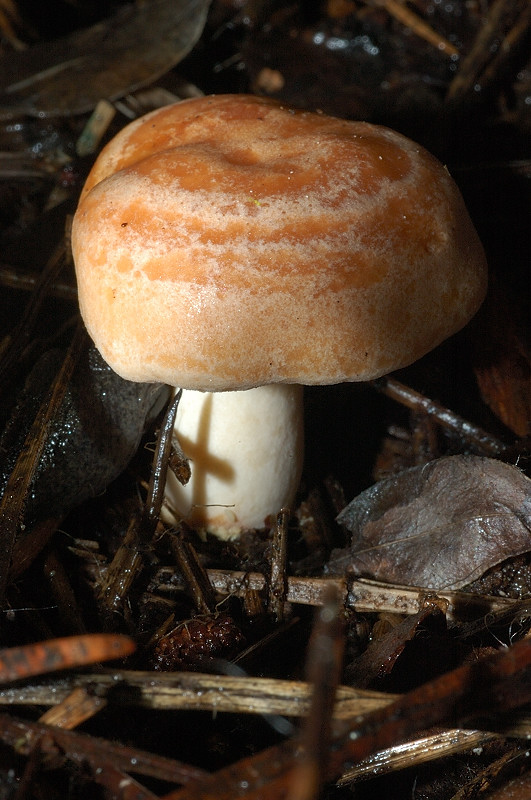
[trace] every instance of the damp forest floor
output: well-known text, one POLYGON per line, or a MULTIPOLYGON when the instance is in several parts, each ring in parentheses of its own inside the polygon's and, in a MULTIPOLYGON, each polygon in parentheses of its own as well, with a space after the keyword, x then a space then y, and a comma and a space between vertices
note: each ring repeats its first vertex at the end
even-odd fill
POLYGON ((0 0, 0 765, 1 799, 175 800, 256 799, 523 800, 531 796, 531 562, 529 286, 531 149, 531 8, 526 1, 348 0, 310 3, 257 0, 153 0, 143 3, 57 0, 35 3, 0 0), (246 531, 237 542, 224 542, 160 520, 160 475, 169 468, 185 469, 169 434, 174 407, 167 387, 127 385, 102 364, 80 322, 69 239, 70 222, 85 178, 101 147, 129 121, 154 108, 192 95, 253 92, 304 108, 393 127, 421 143, 445 164, 461 190, 487 254, 490 287, 483 308, 467 327, 412 366, 370 383, 308 388, 305 393, 306 461, 297 500, 262 529, 246 531))

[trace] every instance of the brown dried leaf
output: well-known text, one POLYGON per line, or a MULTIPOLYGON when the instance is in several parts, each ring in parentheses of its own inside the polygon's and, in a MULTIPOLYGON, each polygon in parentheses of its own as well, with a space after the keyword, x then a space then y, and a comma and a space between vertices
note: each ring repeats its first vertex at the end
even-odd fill
POLYGON ((190 52, 203 30, 211 0, 152 0, 121 8, 116 14, 105 21, 52 42, 42 42, 17 53, 11 53, 0 59, 0 73, 3 85, 0 97, 0 113, 21 113, 52 116, 78 114, 92 110, 101 98, 113 100, 154 81, 182 60, 190 52))
POLYGON ((347 568, 355 574, 395 583, 428 587, 434 589, 459 588, 479 577, 496 564, 531 549, 531 481, 517 468, 492 459, 460 455, 438 459, 420 467, 415 467, 374 485, 354 499, 338 517, 338 521, 353 533, 351 550, 334 552, 330 564, 330 571, 347 568))

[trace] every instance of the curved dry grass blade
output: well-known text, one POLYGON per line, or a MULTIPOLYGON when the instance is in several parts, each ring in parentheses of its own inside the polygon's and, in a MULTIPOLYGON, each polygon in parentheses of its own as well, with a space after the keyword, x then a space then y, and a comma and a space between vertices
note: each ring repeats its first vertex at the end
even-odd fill
MULTIPOLYGON (((131 708, 171 711, 180 710, 263 715, 272 714, 294 717, 305 716, 309 711, 312 693, 312 686, 305 682, 247 676, 215 675, 190 672, 167 673, 121 670, 118 676, 113 672, 76 675, 49 683, 3 688, 0 692, 0 705, 7 704, 51 706, 62 702, 76 688, 92 687, 100 698, 112 697, 112 701, 131 708)), ((390 694, 338 686, 334 711, 334 719, 348 719, 360 714, 366 714, 390 704, 397 697, 390 694)))

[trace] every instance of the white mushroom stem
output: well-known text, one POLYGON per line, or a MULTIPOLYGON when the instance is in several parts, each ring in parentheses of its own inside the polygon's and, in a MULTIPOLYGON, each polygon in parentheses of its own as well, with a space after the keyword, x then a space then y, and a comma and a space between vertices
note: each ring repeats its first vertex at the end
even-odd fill
POLYGON ((175 429, 180 444, 191 465, 191 480, 184 486, 169 472, 166 488, 166 506, 162 516, 170 523, 183 518, 195 528, 202 528, 224 539, 237 538, 244 529, 265 527, 267 518, 292 505, 301 475, 303 456, 302 386, 278 384, 264 386, 243 391, 209 393, 189 390, 183 391, 176 418, 175 429))

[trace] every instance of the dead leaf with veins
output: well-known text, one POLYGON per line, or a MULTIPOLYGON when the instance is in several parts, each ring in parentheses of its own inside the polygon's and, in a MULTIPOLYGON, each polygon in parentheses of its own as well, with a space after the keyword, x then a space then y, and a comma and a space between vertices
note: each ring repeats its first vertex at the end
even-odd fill
POLYGON ((460 455, 438 459, 421 466, 405 470, 397 475, 377 483, 356 497, 339 515, 338 521, 352 532, 351 548, 333 552, 329 567, 330 573, 347 569, 355 575, 406 585, 422 586, 437 589, 458 589, 478 578, 495 565, 531 549, 531 481, 517 468, 493 459, 474 456, 460 455))

